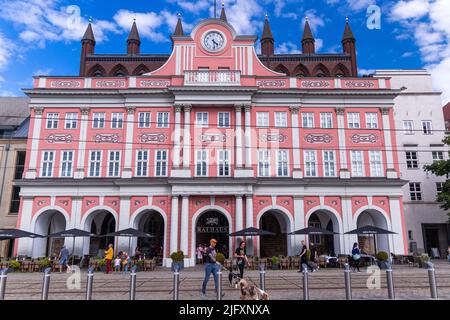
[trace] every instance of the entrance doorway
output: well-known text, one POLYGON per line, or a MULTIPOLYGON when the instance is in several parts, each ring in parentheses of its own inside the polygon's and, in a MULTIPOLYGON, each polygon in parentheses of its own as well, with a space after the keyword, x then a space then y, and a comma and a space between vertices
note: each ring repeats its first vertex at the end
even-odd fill
POLYGON ((260 229, 264 230, 269 231, 276 235, 270 236, 260 236, 260 257, 270 257, 277 256, 281 255, 286 256, 288 255, 288 250, 287 235, 282 231, 287 228, 282 228, 282 224, 285 224, 279 213, 269 211, 262 216, 260 222, 260 229))
POLYGON ((196 226, 196 239, 195 248, 200 244, 208 246, 211 239, 213 238, 218 241, 217 246, 217 252, 220 252, 224 254, 227 259, 229 255, 229 225, 228 220, 225 215, 220 212, 216 211, 207 211, 200 216, 197 221, 196 226))
POLYGON ((161 214, 155 211, 149 211, 142 214, 142 218, 140 220, 138 229, 146 233, 153 235, 155 237, 149 238, 138 238, 138 244, 141 250, 142 254, 151 259, 155 257, 163 258, 164 238, 164 220, 161 214))

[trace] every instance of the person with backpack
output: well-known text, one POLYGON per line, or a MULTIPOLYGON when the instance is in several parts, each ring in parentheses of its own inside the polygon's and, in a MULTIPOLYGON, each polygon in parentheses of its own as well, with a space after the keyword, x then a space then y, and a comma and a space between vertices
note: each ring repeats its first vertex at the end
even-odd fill
POLYGON ((360 273, 361 272, 359 268, 361 257, 361 252, 359 248, 358 249, 358 244, 355 242, 353 246, 352 252, 351 252, 353 264, 354 271, 359 270, 356 272, 360 273))
POLYGON ((308 264, 307 257, 307 248, 304 240, 301 241, 300 260, 300 270, 297 272, 302 272, 305 266, 311 270, 312 273, 315 270, 308 264))

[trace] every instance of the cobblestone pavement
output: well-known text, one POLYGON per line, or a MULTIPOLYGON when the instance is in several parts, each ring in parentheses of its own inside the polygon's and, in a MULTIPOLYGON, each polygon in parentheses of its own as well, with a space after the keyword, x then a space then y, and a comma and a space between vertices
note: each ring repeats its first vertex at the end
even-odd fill
MULTIPOLYGON (((430 299, 430 288, 427 270, 414 267, 394 265, 393 269, 395 293, 395 298, 403 300, 430 299)), ((303 275, 294 270, 268 270, 266 274, 266 290, 270 295, 271 300, 303 300, 303 275)), ((173 276, 170 270, 163 268, 150 272, 137 272, 137 283, 136 300, 172 300, 173 276)), ((344 273, 342 269, 321 269, 317 272, 309 274, 309 292, 311 300, 338 300, 345 299, 344 273)), ((6 288, 5 300, 39 300, 41 296, 43 273, 9 273, 6 288)), ((93 300, 129 300, 130 274, 116 274, 106 275, 102 273, 94 273, 93 300)), ((73 289, 68 288, 67 284, 69 277, 72 281, 75 277, 65 273, 55 273, 51 275, 49 300, 84 300, 86 287, 86 272, 82 271, 80 279, 80 287, 73 289)), ((367 289, 367 282, 370 275, 362 269, 363 273, 352 273, 352 298, 359 300, 373 299, 378 300, 388 298, 386 279, 385 271, 380 271, 381 289, 367 289)), ((203 271, 201 267, 182 270, 180 274, 180 300, 200 300, 200 288, 203 278, 203 271)), ((435 264, 439 299, 450 300, 450 263, 438 260, 435 264)), ((239 290, 229 287, 228 272, 223 271, 223 280, 224 300, 239 300, 239 290)), ((259 286, 259 271, 246 271, 246 277, 255 284, 259 286)), ((208 294, 206 300, 215 300, 212 276, 208 288, 208 294)))

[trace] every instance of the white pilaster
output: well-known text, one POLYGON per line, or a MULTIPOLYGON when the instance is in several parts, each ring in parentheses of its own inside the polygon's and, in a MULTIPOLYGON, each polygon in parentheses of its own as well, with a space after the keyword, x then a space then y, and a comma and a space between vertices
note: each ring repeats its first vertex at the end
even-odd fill
POLYGON ((337 119, 338 131, 340 162, 341 166, 339 169, 340 179, 350 179, 350 173, 348 165, 346 149, 345 132, 345 113, 344 108, 336 108, 337 119))
MULTIPOLYGON (((131 197, 120 197, 120 208, 118 225, 117 230, 121 230, 133 227, 129 225, 130 219, 131 197)), ((129 245, 129 237, 118 237, 116 248, 117 247, 116 253, 121 250, 125 250, 127 252, 130 250, 129 245)), ((128 252, 131 254, 135 253, 134 252, 134 246, 136 242, 136 239, 132 239, 132 243, 131 248, 132 252, 128 252)))
POLYGON ((132 171, 132 161, 133 143, 134 133, 135 111, 135 107, 127 107, 127 111, 126 132, 126 141, 125 150, 124 167, 122 173, 122 178, 131 178, 133 174, 132 171))
POLYGON ((173 160, 173 164, 174 168, 179 168, 180 166, 180 152, 181 148, 180 144, 181 136, 180 138, 181 132, 181 106, 175 106, 175 117, 174 138, 174 147, 173 151, 174 153, 173 160))
MULTIPOLYGON (((304 201, 303 197, 294 197, 294 230, 290 231, 294 231, 302 229, 306 227, 304 207, 304 201)), ((300 251, 301 240, 305 240, 306 243, 307 239, 306 236, 299 235, 295 235, 292 242, 293 252, 294 255, 299 255, 300 251)))
POLYGON ((37 171, 37 163, 38 153, 42 123, 42 117, 44 109, 43 107, 34 107, 34 115, 33 126, 32 139, 30 155, 29 167, 25 175, 25 179, 36 179, 38 174, 37 171))
POLYGON ((236 195, 236 212, 235 231, 239 231, 243 229, 243 199, 241 195, 236 195))
POLYGON ((235 108, 236 125, 235 129, 236 139, 236 168, 242 168, 243 164, 243 160, 242 139, 242 106, 238 105, 235 108))
POLYGON ((171 211, 170 232, 170 250, 169 254, 178 251, 178 209, 179 205, 178 204, 178 196, 173 196, 172 199, 171 211))
MULTIPOLYGON (((189 223, 189 196, 183 196, 182 199, 181 220, 181 231, 180 246, 180 250, 182 250, 186 256, 188 255, 189 247, 188 237, 189 223)), ((192 252, 191 257, 195 254, 193 253, 192 252)), ((190 259, 186 259, 184 260, 188 260, 190 259)))
POLYGON ((83 179, 85 172, 85 158, 87 135, 87 131, 89 123, 89 113, 90 107, 81 107, 80 134, 79 144, 78 149, 78 154, 77 167, 74 176, 75 179, 83 179))
POLYGON ((245 148, 246 152, 245 165, 247 169, 252 169, 252 143, 251 116, 251 107, 252 106, 249 105, 245 106, 245 148))
POLYGON ((395 170, 393 154, 392 148, 393 148, 391 132, 390 131, 390 121, 389 116, 390 112, 390 108, 381 108, 382 116, 383 128, 384 136, 386 151, 386 170, 388 179, 397 179, 398 177, 397 171, 395 170))
MULTIPOLYGON (((81 225, 82 203, 82 197, 79 197, 75 196, 73 197, 72 198, 72 203, 71 224, 72 228, 76 228, 78 229, 85 230, 86 229, 81 225)), ((82 238, 81 237, 75 239, 75 247, 73 252, 77 255, 81 256, 83 253, 83 241, 86 239, 90 242, 90 238, 82 238)), ((90 232, 92 230, 86 230, 90 232)))
POLYGON ((389 244, 391 252, 402 255, 407 254, 408 249, 405 248, 404 233, 404 227, 402 217, 403 213, 404 214, 401 210, 400 201, 402 200, 398 197, 390 197, 389 202, 390 206, 391 220, 391 225, 392 231, 397 233, 389 236, 389 244))
POLYGON ((191 160, 191 139, 190 135, 191 129, 191 114, 192 106, 190 105, 185 105, 184 108, 184 124, 183 145, 183 168, 186 169, 190 170, 191 160))
MULTIPOLYGON (((20 224, 19 229, 30 232, 34 232, 34 230, 31 230, 31 223, 32 217, 33 203, 34 199, 31 197, 22 197, 22 208, 21 213, 20 224)), ((17 255, 32 256, 33 252, 32 253, 33 247, 33 239, 29 238, 22 238, 18 240, 17 255)))
MULTIPOLYGON (((246 198, 246 228, 254 227, 253 221, 254 217, 253 206, 253 199, 252 195, 247 195, 246 198)), ((254 251, 253 238, 251 237, 247 237, 246 242, 247 240, 247 248, 248 248, 247 252, 252 255, 256 254, 254 251)))
POLYGON ((291 114, 292 137, 293 143, 293 179, 299 179, 303 178, 303 175, 301 167, 300 147, 300 143, 299 120, 299 106, 293 106, 290 108, 291 114))
MULTIPOLYGON (((353 217, 351 198, 349 197, 341 197, 342 207, 343 233, 353 230, 357 228, 356 222, 353 217)), ((358 235, 345 235, 341 236, 343 239, 343 244, 341 247, 341 254, 350 254, 351 250, 353 246, 353 243, 358 242, 358 235)))

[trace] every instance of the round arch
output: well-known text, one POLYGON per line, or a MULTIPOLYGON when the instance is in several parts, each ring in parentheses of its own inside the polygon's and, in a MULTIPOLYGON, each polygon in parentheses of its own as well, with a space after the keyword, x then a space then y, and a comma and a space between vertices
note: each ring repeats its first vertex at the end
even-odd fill
MULTIPOLYGON (((86 211, 81 220, 80 229, 91 232, 92 224, 95 218, 98 213, 107 212, 106 217, 109 213, 113 217, 115 224, 114 231, 118 231, 119 222, 119 218, 118 214, 115 210, 110 207, 106 206, 96 206, 86 211)), ((80 241, 83 243, 82 248, 83 255, 90 254, 91 238, 82 238, 80 241)), ((115 248, 117 248, 118 239, 116 237, 115 241, 115 248)))

